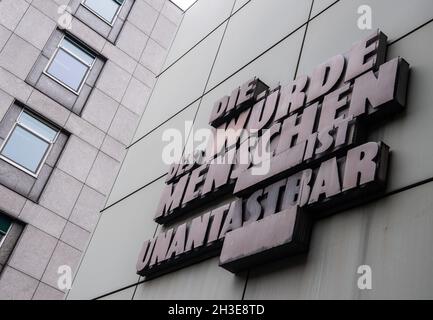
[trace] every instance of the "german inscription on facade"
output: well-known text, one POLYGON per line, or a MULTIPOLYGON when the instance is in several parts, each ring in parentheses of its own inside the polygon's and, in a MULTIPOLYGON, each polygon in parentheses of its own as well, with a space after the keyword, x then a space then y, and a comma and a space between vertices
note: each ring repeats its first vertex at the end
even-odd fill
POLYGON ((257 78, 250 80, 216 102, 211 113, 209 123, 214 129, 215 134, 204 151, 197 154, 189 161, 172 164, 166 180, 166 184, 154 220, 165 227, 155 238, 145 241, 137 263, 137 273, 150 279, 213 256, 220 255, 220 266, 234 273, 271 261, 307 251, 314 219, 338 212, 375 198, 385 189, 390 148, 383 142, 368 142, 368 133, 372 128, 384 125, 385 121, 405 107, 410 65, 400 57, 386 61, 387 37, 378 31, 354 44, 347 53, 335 56, 315 68, 311 74, 299 76, 288 85, 270 88, 257 78), (221 199, 228 199, 218 208, 194 217, 183 223, 180 220, 221 199))

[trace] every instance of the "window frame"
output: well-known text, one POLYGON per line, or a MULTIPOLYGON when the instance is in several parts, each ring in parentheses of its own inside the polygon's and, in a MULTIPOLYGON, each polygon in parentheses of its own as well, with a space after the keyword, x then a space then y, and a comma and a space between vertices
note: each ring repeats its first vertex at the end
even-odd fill
POLYGON ((43 73, 51 79, 70 91, 77 95, 79 95, 97 59, 97 55, 93 53, 88 49, 84 46, 79 43, 72 38, 67 36, 68 35, 64 35, 60 41, 57 46, 55 51, 49 60, 45 68, 44 69, 43 73), (52 64, 59 51, 61 50, 87 67, 86 73, 81 82, 78 90, 76 90, 49 73, 48 70, 52 64), (65 40, 65 39, 77 47, 81 50, 86 52, 93 57, 93 61, 90 65, 82 59, 72 52, 62 46, 62 44, 65 40))
POLYGON ((2 144, 0 148, 0 159, 8 163, 22 171, 30 175, 35 178, 38 177, 43 166, 60 134, 61 130, 57 128, 33 113, 23 108, 20 113, 11 129, 2 144), (45 152, 43 157, 40 160, 36 172, 33 172, 13 160, 8 158, 2 154, 5 147, 13 133, 18 126, 23 129, 27 131, 31 134, 45 142, 48 143, 48 147, 45 152), (57 132, 53 140, 51 141, 20 122, 20 118, 23 113, 25 113, 51 128, 57 132))
MULTIPOLYGON (((111 22, 109 21, 97 12, 88 6, 86 3, 87 0, 81 0, 81 5, 95 15, 105 23, 112 27, 113 27, 126 1, 128 1, 129 0, 124 0, 123 2, 119 7, 111 22)), ((114 0, 109 0, 115 2, 117 2, 114 0)))

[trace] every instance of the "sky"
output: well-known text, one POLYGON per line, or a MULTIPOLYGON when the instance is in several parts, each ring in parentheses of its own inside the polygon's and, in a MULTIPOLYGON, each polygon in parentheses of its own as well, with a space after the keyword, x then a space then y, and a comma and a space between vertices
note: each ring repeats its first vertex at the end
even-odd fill
POLYGON ((196 0, 170 0, 174 3, 184 11, 190 7, 196 0))

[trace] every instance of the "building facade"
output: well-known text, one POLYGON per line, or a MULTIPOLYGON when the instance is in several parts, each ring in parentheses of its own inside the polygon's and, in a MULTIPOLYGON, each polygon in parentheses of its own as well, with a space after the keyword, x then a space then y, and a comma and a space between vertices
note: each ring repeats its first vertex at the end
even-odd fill
POLYGON ((0 5, 0 182, 0 299, 62 299, 74 274, 104 205, 141 117, 183 13, 169 1, 161 0, 44 0, 40 1, 20 0, 1 0, 0 5))
MULTIPOLYGON (((433 298, 433 281, 429 274, 433 267, 432 243, 433 207, 431 196, 433 190, 430 140, 433 133, 431 123, 432 119, 433 45, 430 38, 433 33, 433 3, 428 0, 404 1, 328 0, 198 0, 185 14, 161 72, 158 77, 135 135, 128 147, 128 152, 103 210, 74 280, 68 299, 348 299, 433 298), (162 159, 166 145, 165 133, 171 129, 190 132, 206 128, 215 102, 251 78, 258 77, 271 88, 286 85, 301 75, 310 75, 318 65, 339 54, 346 54, 354 43, 371 35, 377 28, 386 34, 387 61, 400 56, 407 61, 411 69, 405 110, 396 116, 386 118, 387 125, 368 128, 368 141, 382 141, 391 147, 387 186, 370 201, 315 221, 308 252, 273 261, 234 274, 220 267, 220 258, 216 255, 148 281, 137 275, 136 265, 143 242, 169 230, 170 226, 155 222, 154 218, 167 181, 169 166, 162 159), (363 288, 361 283, 363 272, 368 269, 372 287, 363 288), (185 122, 193 122, 192 129, 185 122)), ((234 199, 230 195, 194 209, 196 215, 210 211, 234 199)))

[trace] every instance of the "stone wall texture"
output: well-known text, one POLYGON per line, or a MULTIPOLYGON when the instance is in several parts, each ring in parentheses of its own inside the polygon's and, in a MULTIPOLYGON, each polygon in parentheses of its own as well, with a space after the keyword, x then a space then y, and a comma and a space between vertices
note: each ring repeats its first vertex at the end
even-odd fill
POLYGON ((62 299, 66 293, 58 288, 58 267, 64 265, 70 266, 74 275, 77 270, 80 260, 98 220, 127 151, 126 147, 131 143, 155 83, 183 15, 182 11, 167 0, 126 0, 125 8, 119 15, 121 29, 116 39, 95 29, 99 22, 94 15, 75 14, 74 9, 81 5, 80 1, 58 0, 1 0, 0 5, 0 121, 14 102, 19 102, 65 131, 69 137, 37 202, 28 199, 0 184, 0 211, 24 224, 24 229, 1 274, 0 281, 0 299, 62 299), (59 99, 55 99, 57 88, 34 87, 26 81, 52 34, 59 31, 75 36, 103 59, 104 64, 97 77, 81 112, 74 113, 65 105, 58 103, 66 97, 59 91, 59 99))

